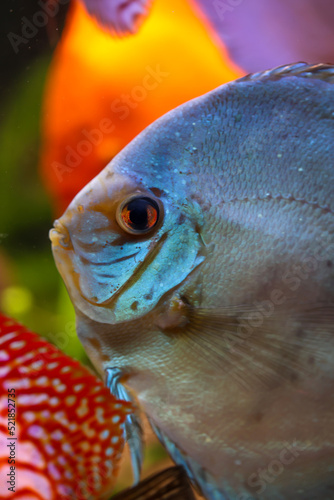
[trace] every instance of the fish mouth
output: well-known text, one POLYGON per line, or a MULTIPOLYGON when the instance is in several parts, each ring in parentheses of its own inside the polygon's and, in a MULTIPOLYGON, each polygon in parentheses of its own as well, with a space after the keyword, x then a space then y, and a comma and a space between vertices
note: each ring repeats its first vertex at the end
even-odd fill
POLYGON ((53 247, 55 247, 59 246, 65 249, 73 249, 71 240, 70 235, 65 225, 60 222, 58 219, 54 221, 54 226, 49 232, 49 237, 51 241, 53 247))

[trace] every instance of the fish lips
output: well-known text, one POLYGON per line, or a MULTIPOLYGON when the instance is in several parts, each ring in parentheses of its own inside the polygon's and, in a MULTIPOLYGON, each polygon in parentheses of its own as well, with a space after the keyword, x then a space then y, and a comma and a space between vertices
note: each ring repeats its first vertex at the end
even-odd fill
POLYGON ((77 239, 69 237, 60 220, 50 234, 53 253, 57 267, 65 283, 74 306, 94 321, 113 324, 136 319, 150 312, 165 294, 182 283, 196 267, 205 260, 205 250, 203 241, 198 230, 191 220, 186 220, 183 224, 165 223, 152 238, 119 244, 118 248, 114 241, 109 247, 105 245, 103 249, 91 248, 89 252, 83 251, 77 239))

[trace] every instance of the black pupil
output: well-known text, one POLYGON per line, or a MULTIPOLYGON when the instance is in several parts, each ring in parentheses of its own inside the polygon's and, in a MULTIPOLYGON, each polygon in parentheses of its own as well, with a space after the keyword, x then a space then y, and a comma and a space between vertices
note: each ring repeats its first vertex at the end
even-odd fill
POLYGON ((149 214, 148 210, 151 206, 158 212, 158 206, 154 201, 147 198, 137 198, 128 203, 127 209, 129 212, 129 217, 131 224, 132 228, 136 230, 146 230, 149 226, 149 217, 148 219, 149 214))

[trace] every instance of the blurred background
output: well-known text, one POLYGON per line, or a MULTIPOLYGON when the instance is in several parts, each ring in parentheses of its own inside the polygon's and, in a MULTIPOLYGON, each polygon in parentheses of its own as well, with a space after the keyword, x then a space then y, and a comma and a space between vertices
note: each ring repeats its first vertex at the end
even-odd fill
MULTIPOLYGON (((42 10, 35 0, 6 0, 0 3, 1 58, 0 87, 0 279, 0 310, 46 338, 69 355, 92 367, 75 333, 74 314, 72 305, 54 264, 48 234, 56 213, 55 205, 40 176, 41 127, 43 98, 48 72, 54 52, 63 30, 69 4, 60 5, 56 16, 48 16, 48 21, 26 43, 15 37, 9 39, 7 34, 12 33, 26 39, 22 34, 22 27, 27 26, 27 33, 35 33, 24 20, 32 21, 35 13, 42 10)), ((169 462, 164 451, 146 425, 150 438, 145 460, 145 472, 149 474, 164 467, 169 462)), ((132 482, 131 467, 127 455, 116 492, 132 482)), ((40 25, 44 19, 41 15, 40 25)))
MULTIPOLYGON (((330 0, 235 0, 213 1, 157 0, 153 3, 113 1, 124 11, 95 11, 93 0, 86 0, 93 19, 78 0, 2 0, 0 4, 1 59, 0 92, 0 310, 46 338, 69 355, 91 366, 76 336, 73 309, 53 261, 48 234, 54 219, 61 214, 76 193, 93 177, 134 137, 151 122, 169 110, 186 101, 250 71, 257 71, 272 66, 304 60, 311 62, 334 62, 334 3, 330 0), (123 8, 139 4, 128 14, 123 8), (108 120, 108 131, 100 125, 108 120)), ((162 468, 169 463, 165 453, 147 428, 148 440, 145 462, 145 475, 162 468)), ((119 488, 129 484, 130 466, 126 463, 119 482, 119 488)))

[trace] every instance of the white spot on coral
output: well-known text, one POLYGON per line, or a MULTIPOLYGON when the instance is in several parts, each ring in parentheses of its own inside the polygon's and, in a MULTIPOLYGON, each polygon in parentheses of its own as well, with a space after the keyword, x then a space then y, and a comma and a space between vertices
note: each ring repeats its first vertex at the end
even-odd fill
POLYGON ((109 473, 113 470, 113 465, 112 461, 108 460, 107 459, 104 463, 104 464, 107 469, 109 473))
POLYGON ((89 425, 85 422, 82 427, 83 433, 89 438, 91 438, 95 436, 96 434, 95 430, 89 427, 89 425))
POLYGON ((59 411, 54 414, 54 418, 61 424, 66 427, 68 427, 69 423, 69 422, 64 411, 59 411))
POLYGON ((84 385, 82 384, 76 384, 73 389, 74 389, 75 392, 77 392, 81 391, 84 387, 84 385))
POLYGON ((61 430, 57 430, 55 431, 51 434, 51 438, 55 440, 61 441, 62 440, 64 436, 63 432, 59 431, 61 430))
POLYGON ((0 361, 8 361, 10 358, 9 354, 5 351, 3 350, 1 351, 0 352, 0 361))
POLYGON ((100 453, 101 451, 101 446, 97 443, 92 447, 92 451, 95 453, 100 453))
POLYGON ((58 463, 64 466, 68 465, 67 464, 67 462, 65 458, 61 455, 57 457, 57 459, 58 463))
POLYGON ((95 411, 96 417, 99 423, 104 423, 104 409, 100 407, 97 407, 95 411))
POLYGON ((88 410, 87 406, 85 406, 81 405, 76 411, 77 416, 80 418, 85 416, 86 414, 87 416, 88 410))
POLYGON ((114 448, 110 447, 106 449, 105 454, 107 456, 111 456, 114 452, 114 448))
POLYGON ((70 406, 74 404, 76 401, 76 397, 72 395, 67 397, 66 397, 65 401, 66 405, 70 406))
POLYGON ((0 367, 0 378, 4 378, 9 372, 10 371, 10 367, 8 366, 2 366, 4 367, 0 367))
POLYGON ((70 480, 71 479, 73 479, 73 473, 71 471, 67 470, 66 470, 64 474, 66 478, 70 480))
POLYGON ((35 362, 34 362, 30 365, 30 369, 38 371, 36 370, 38 370, 43 367, 45 363, 43 362, 45 361, 39 360, 35 362))
POLYGON ((119 442, 119 437, 117 436, 113 436, 111 440, 112 443, 115 444, 119 442))
POLYGON ((53 463, 49 463, 47 467, 48 471, 52 477, 56 480, 60 480, 61 476, 58 469, 57 468, 53 463))
POLYGON ((45 447, 46 453, 49 455, 53 455, 55 454, 55 450, 50 444, 46 444, 45 447))
POLYGON ((71 445, 68 443, 63 443, 61 447, 63 451, 68 453, 72 453, 73 450, 72 449, 71 445))
POLYGON ((87 402, 88 404, 87 398, 83 398, 80 402, 80 406, 77 408, 76 412, 79 417, 83 417, 83 416, 87 415, 88 411, 87 402))
POLYGON ((49 380, 46 376, 41 376, 36 379, 36 384, 42 386, 48 385, 47 384, 49 380))
POLYGON ((16 337, 17 335, 17 333, 15 332, 10 332, 8 333, 0 338, 0 345, 16 337))
POLYGON ((33 425, 28 428, 28 434, 33 437, 36 438, 40 439, 41 438, 45 435, 45 433, 44 429, 40 426, 36 425, 33 425))
POLYGON ((17 340, 19 341, 15 341, 10 344, 10 348, 16 350, 20 349, 26 345, 26 342, 23 340, 17 340))
POLYGON ((103 440, 107 439, 109 437, 110 431, 106 429, 107 430, 102 431, 100 434, 100 439, 103 440))
POLYGON ((60 365, 59 364, 58 362, 51 362, 53 363, 49 363, 47 366, 47 369, 51 370, 56 368, 60 365))
POLYGON ((20 356, 15 360, 17 365, 23 364, 24 363, 34 357, 35 357, 35 354, 31 352, 27 353, 22 356, 20 356))
POLYGON ((37 417, 37 416, 34 412, 30 411, 26 412, 25 411, 22 415, 24 420, 28 422, 33 422, 37 417))
POLYGON ((59 398, 55 397, 51 397, 53 398, 50 398, 49 403, 52 406, 56 406, 60 404, 60 402, 59 398))
POLYGON ((82 442, 80 446, 81 448, 84 452, 89 450, 90 448, 89 443, 87 441, 83 441, 85 442, 82 442))
POLYGON ((48 395, 44 393, 42 394, 24 394, 18 395, 18 406, 23 406, 27 405, 28 406, 37 405, 48 400, 48 395))

